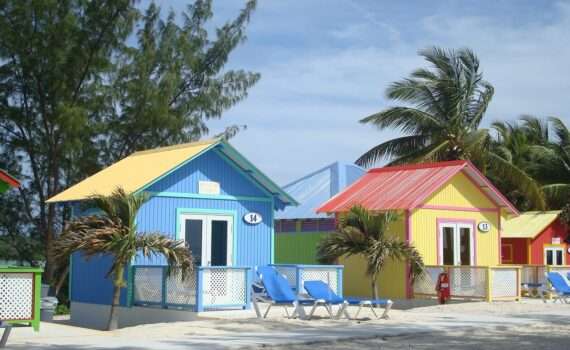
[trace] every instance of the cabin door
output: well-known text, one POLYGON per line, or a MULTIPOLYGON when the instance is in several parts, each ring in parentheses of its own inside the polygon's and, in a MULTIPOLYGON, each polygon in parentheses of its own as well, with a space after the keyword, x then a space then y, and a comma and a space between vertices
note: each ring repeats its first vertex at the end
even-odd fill
POLYGON ((180 218, 181 224, 181 239, 185 240, 191 251, 195 262, 197 266, 232 266, 232 252, 233 244, 232 240, 233 234, 233 217, 224 215, 214 215, 182 214, 180 218))
POLYGON ((473 265, 473 229, 472 225, 461 223, 442 223, 439 228, 439 243, 439 261, 444 265, 473 265))

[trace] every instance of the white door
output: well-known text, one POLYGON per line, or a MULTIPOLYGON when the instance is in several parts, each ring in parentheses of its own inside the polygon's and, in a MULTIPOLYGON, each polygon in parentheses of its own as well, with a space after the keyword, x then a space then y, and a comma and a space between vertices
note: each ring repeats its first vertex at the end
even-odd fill
POLYGON ((444 265, 472 265, 474 260, 473 255, 474 250, 473 243, 473 229, 472 225, 461 223, 444 223, 439 226, 439 260, 444 265))
POLYGON ((233 234, 233 217, 224 215, 182 214, 180 218, 181 228, 181 239, 186 241, 191 251, 197 266, 232 266, 232 252, 233 244, 232 240, 233 234))

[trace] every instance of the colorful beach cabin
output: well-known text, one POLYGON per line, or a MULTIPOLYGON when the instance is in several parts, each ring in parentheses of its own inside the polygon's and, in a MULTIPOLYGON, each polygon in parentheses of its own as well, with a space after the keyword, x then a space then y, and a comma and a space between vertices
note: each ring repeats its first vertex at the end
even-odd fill
MULTIPOLYGON (((504 215, 519 215, 516 209, 469 161, 449 161, 437 163, 396 166, 372 169, 350 186, 317 209, 319 213, 339 214, 348 211, 353 205, 361 205, 370 210, 381 212, 391 210, 399 213, 399 219, 393 223, 389 233, 414 245, 423 257, 425 265, 437 267, 435 271, 443 271, 442 266, 495 266, 500 264, 500 230, 504 215)), ((405 263, 389 262, 378 280, 381 296, 397 299, 412 297, 413 286, 409 284, 408 271, 405 263)), ((342 258, 340 263, 345 265, 343 280, 345 294, 352 296, 371 296, 369 277, 364 274, 365 268, 362 260, 358 257, 342 258)), ((428 288, 430 293, 435 293, 432 285, 428 288)), ((476 284, 469 288, 480 288, 476 284)))
MULTIPOLYGON (((49 199, 49 203, 64 203, 71 206, 74 217, 93 213, 92 209, 83 207, 81 203, 94 194, 109 195, 119 186, 130 192, 146 192, 152 197, 144 204, 137 216, 138 230, 142 232, 159 232, 187 242, 199 267, 196 276, 185 281, 168 274, 163 260, 136 258, 127 269, 128 287, 122 291, 120 325, 191 319, 190 312, 226 308, 245 308, 249 306, 249 286, 253 267, 274 263, 274 211, 297 203, 294 199, 260 171, 226 141, 212 140, 136 152, 49 199), (149 310, 132 306, 159 306, 149 310), (174 312, 178 308, 188 311, 174 312)), ((111 279, 105 277, 112 259, 104 256, 86 261, 76 252, 71 261, 70 284, 71 318, 74 323, 102 329, 107 319, 112 292, 111 279)))
POLYGON ((0 194, 5 193, 8 189, 12 188, 16 188, 20 186, 20 182, 3 169, 0 169, 0 194))
POLYGON ((317 245, 321 238, 335 230, 335 217, 322 213, 316 213, 316 209, 323 203, 354 182, 364 174, 365 170, 355 164, 336 162, 310 173, 284 186, 283 189, 299 202, 299 206, 291 206, 282 211, 277 212, 275 216, 275 230, 276 234, 275 261, 280 264, 317 264, 316 249, 317 245))
POLYGON ((502 234, 502 262, 505 264, 516 264, 520 265, 525 264, 559 266, 570 264, 570 258, 568 236, 568 227, 559 219, 560 211, 549 211, 543 212, 531 211, 522 213, 517 217, 510 218, 505 222, 502 234))

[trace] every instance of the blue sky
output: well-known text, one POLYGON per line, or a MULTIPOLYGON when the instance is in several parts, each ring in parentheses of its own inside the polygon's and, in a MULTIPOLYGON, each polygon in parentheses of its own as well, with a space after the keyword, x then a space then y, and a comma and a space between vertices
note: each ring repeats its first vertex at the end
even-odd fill
MULTIPOLYGON (((397 131, 378 131, 371 126, 359 124, 357 120, 394 104, 384 98, 384 91, 388 84, 405 76, 425 63, 416 55, 419 49, 435 45, 447 48, 471 47, 478 54, 485 78, 495 86, 496 92, 486 117, 485 125, 496 120, 512 120, 523 114, 542 116, 556 115, 570 123, 570 2, 530 1, 441 1, 259 0, 258 7, 248 28, 248 39, 231 57, 230 68, 241 68, 260 72, 262 77, 247 99, 225 113, 223 120, 209 123, 213 134, 229 124, 246 124, 248 128, 233 139, 232 144, 281 185, 336 160, 353 161, 362 153, 376 144, 399 135, 397 131)), ((235 15, 244 2, 235 0, 219 0, 214 3, 217 23, 235 15)), ((184 8, 186 1, 157 1, 164 10, 171 8, 178 11, 184 8)))

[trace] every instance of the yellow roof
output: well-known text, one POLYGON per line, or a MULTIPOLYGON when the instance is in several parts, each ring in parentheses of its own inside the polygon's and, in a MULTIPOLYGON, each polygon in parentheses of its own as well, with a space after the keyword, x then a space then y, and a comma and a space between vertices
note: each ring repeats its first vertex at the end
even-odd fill
POLYGON ((539 234, 558 217, 561 211, 547 211, 543 212, 535 211, 531 211, 527 212, 521 213, 516 217, 512 217, 509 219, 504 221, 501 237, 512 238, 534 238, 539 234))
POLYGON ((136 152, 104 169, 62 192, 50 198, 47 202, 61 202, 81 200, 86 199, 93 195, 110 195, 117 187, 122 187, 129 193, 135 192, 181 164, 217 144, 218 140, 205 141, 190 143, 144 151, 136 152))

